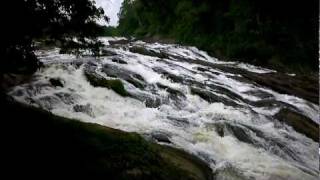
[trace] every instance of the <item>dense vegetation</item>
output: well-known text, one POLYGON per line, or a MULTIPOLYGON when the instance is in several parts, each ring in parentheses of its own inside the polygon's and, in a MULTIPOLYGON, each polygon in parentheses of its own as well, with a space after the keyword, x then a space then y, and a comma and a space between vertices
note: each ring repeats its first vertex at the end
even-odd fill
POLYGON ((1 58, 0 75, 9 72, 19 73, 34 72, 39 65, 40 65, 34 53, 35 41, 40 39, 44 39, 48 42, 53 42, 59 45, 66 50, 85 48, 90 48, 93 52, 97 51, 99 44, 95 37, 102 33, 102 27, 96 24, 97 19, 105 18, 103 10, 96 7, 94 1, 90 0, 20 0, 18 1, 6 0, 2 2, 1 11, 3 19, 1 23, 3 28, 2 29, 1 49, 0 56, 1 58), (77 37, 77 41, 73 40, 77 37))
POLYGON ((312 70, 314 71, 318 70, 318 17, 319 0, 300 1, 284 0, 279 1, 275 0, 264 0, 260 1, 252 0, 172 0, 168 1, 164 0, 124 0, 120 14, 119 29, 120 35, 134 35, 140 37, 152 37, 157 36, 163 38, 171 38, 179 42, 198 46, 200 48, 208 51, 215 56, 226 59, 233 59, 251 62, 262 65, 268 65, 280 69, 294 69, 300 71, 312 70))

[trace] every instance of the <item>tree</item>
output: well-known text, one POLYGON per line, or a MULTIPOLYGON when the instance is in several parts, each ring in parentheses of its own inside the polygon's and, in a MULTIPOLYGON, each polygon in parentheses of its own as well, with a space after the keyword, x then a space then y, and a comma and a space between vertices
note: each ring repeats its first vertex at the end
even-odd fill
POLYGON ((286 0, 259 0, 173 0, 168 1, 164 0, 125 0, 120 12, 119 31, 122 35, 129 36, 133 35, 138 37, 153 36, 168 38, 176 40, 177 42, 196 46, 221 59, 231 59, 245 61, 265 66, 269 66, 281 71, 292 70, 300 72, 310 71, 317 72, 319 65, 318 53, 319 13, 319 0, 298 1, 286 0))
POLYGON ((103 18, 108 19, 104 15, 103 9, 96 7, 94 1, 90 0, 4 0, 1 5, 2 31, 1 48, 0 56, 1 58, 0 74, 12 72, 17 73, 30 73, 35 71, 40 64, 34 53, 34 44, 36 40, 43 39, 55 41, 59 41, 59 43, 64 48, 89 48, 94 51, 98 48, 99 43, 96 37, 103 31, 102 27, 96 24, 96 20, 103 18), (74 38, 77 38, 77 42, 73 42, 74 38))

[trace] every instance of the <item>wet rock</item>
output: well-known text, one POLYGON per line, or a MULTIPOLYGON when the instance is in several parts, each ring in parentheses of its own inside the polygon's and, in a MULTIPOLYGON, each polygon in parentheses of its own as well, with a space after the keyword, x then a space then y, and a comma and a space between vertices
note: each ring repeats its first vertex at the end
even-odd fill
MULTIPOLYGON (((70 63, 71 64, 76 68, 77 68, 81 67, 84 63, 84 61, 82 60, 75 60, 70 63)), ((91 62, 90 60, 89 62, 91 62)))
POLYGON ((62 80, 58 78, 50 78, 49 81, 50 82, 52 86, 57 87, 64 87, 64 84, 62 80))
POLYGON ((167 54, 163 52, 158 52, 151 50, 149 50, 144 47, 141 47, 135 46, 130 48, 129 47, 130 52, 136 53, 148 56, 157 57, 162 59, 167 58, 169 58, 168 54, 167 54))
POLYGON ((59 97, 61 101, 65 103, 66 104, 70 105, 74 103, 76 98, 73 96, 76 96, 68 93, 56 93, 55 96, 59 97))
POLYGON ((210 103, 222 102, 224 104, 228 106, 232 106, 234 107, 239 106, 238 104, 230 100, 220 96, 218 96, 214 94, 209 91, 203 90, 197 88, 191 87, 191 92, 192 94, 200 96, 201 98, 210 103))
POLYGON ((159 107, 162 103, 160 98, 148 98, 144 100, 146 107, 151 108, 155 108, 159 107))
POLYGON ((77 105, 73 106, 73 110, 76 112, 81 112, 86 114, 92 117, 94 117, 93 109, 92 108, 90 104, 85 104, 87 105, 77 105))
POLYGON ((46 96, 42 97, 38 99, 33 99, 35 103, 39 105, 42 108, 47 110, 51 110, 55 107, 54 106, 60 103, 60 99, 54 96, 46 96))
POLYGON ((163 69, 159 67, 157 67, 153 68, 154 71, 161 74, 165 77, 173 81, 174 82, 178 83, 182 83, 184 82, 184 78, 170 73, 163 69))
POLYGON ((249 133, 253 132, 248 128, 247 127, 242 125, 243 124, 230 123, 223 120, 212 124, 207 124, 207 127, 211 128, 215 128, 214 129, 220 137, 229 136, 233 136, 239 140, 239 141, 250 144, 256 144, 257 140, 249 133))
POLYGON ((111 77, 121 78, 122 79, 130 83, 136 87, 140 89, 144 89, 145 85, 144 79, 140 75, 133 72, 121 69, 115 66, 111 65, 107 64, 109 65, 104 65, 103 69, 102 70, 105 74, 111 77))
POLYGON ((256 140, 255 141, 249 133, 250 131, 243 126, 234 124, 235 125, 229 124, 225 124, 228 126, 226 126, 230 132, 232 132, 233 135, 240 141, 250 144, 255 144, 256 140))
POLYGON ((300 114, 289 109, 281 109, 275 116, 278 120, 294 128, 296 131, 301 133, 312 139, 317 142, 319 142, 319 125, 315 122, 307 117, 300 114))
POLYGON ((222 124, 216 124, 215 129, 217 133, 220 137, 224 137, 225 135, 225 126, 222 124))
POLYGON ((243 75, 243 76, 263 86, 269 87, 270 88, 280 93, 292 95, 297 96, 310 101, 316 104, 319 104, 319 85, 318 78, 309 77, 301 76, 297 76, 293 77, 282 73, 274 73, 262 74, 247 72, 241 74, 243 75))
POLYGON ((249 95, 258 97, 262 99, 267 99, 274 98, 274 97, 273 95, 263 91, 257 90, 253 91, 250 91, 244 92, 249 95))
POLYGON ((183 93, 178 90, 174 89, 171 88, 162 84, 158 83, 157 82, 157 86, 162 89, 165 89, 169 94, 170 92, 169 98, 175 100, 179 100, 177 99, 181 98, 185 99, 186 97, 183 93))
POLYGON ((115 79, 117 80, 108 80, 101 76, 100 75, 88 72, 85 72, 85 75, 87 79, 90 83, 92 85, 96 87, 102 87, 106 88, 111 89, 117 93, 118 94, 122 96, 129 96, 129 94, 125 89, 121 81, 122 80, 115 79))
POLYGON ((121 64, 129 64, 127 62, 123 60, 118 57, 114 57, 116 58, 112 58, 112 62, 113 62, 121 64))
POLYGON ((167 133, 157 132, 153 132, 151 135, 153 139, 157 141, 158 142, 170 144, 171 142, 169 138, 170 138, 170 135, 166 134, 167 133))
POLYGON ((24 75, 14 74, 3 74, 1 75, 0 76, 0 91, 2 90, 6 91, 12 87, 16 86, 20 84, 26 83, 30 81, 32 77, 32 75, 22 74, 24 75))
POLYGON ((197 67, 197 70, 203 72, 209 71, 206 69, 201 67, 197 67))
POLYGON ((274 90, 280 93, 292 95, 308 100, 316 104, 319 104, 319 85, 318 76, 314 75, 306 76, 296 76, 292 77, 284 73, 266 73, 262 74, 251 72, 241 69, 222 64, 216 64, 209 62, 205 61, 201 61, 179 57, 174 57, 179 61, 191 63, 209 67, 215 69, 228 73, 237 74, 242 75, 242 82, 254 82, 262 86, 265 86, 274 90), (244 80, 245 77, 248 80, 244 80))
POLYGON ((101 52, 100 56, 115 56, 118 54, 114 52, 107 49, 102 49, 101 52))
POLYGON ((131 42, 131 40, 123 39, 119 40, 108 41, 110 45, 125 45, 131 42))
MULTIPOLYGON (((166 148, 161 149, 160 153, 163 159, 167 161, 172 162, 179 167, 182 167, 185 171, 190 172, 193 174, 193 178, 199 180, 213 180, 213 176, 212 171, 204 161, 200 159, 193 155, 191 155, 182 150, 171 148, 173 147, 166 146, 162 146, 166 148)), ((184 177, 181 179, 189 179, 185 177, 184 177)))
POLYGON ((254 178, 247 177, 238 169, 230 165, 227 165, 227 166, 220 169, 217 169, 214 173, 214 180, 251 180, 254 178))
POLYGON ((167 119, 171 120, 174 124, 180 127, 185 127, 189 125, 190 123, 188 119, 186 118, 176 117, 168 116, 167 119))
POLYGON ((208 87, 212 90, 220 94, 226 95, 228 97, 234 101, 239 101, 248 103, 246 99, 245 99, 239 95, 226 88, 222 87, 218 85, 212 84, 207 84, 203 87, 208 87))

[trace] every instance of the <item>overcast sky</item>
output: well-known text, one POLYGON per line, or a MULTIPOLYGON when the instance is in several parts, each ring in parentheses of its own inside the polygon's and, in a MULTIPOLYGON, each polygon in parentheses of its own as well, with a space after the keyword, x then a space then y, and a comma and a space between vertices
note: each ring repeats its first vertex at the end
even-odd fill
POLYGON ((115 26, 118 24, 118 17, 117 15, 120 9, 121 5, 121 3, 124 1, 122 0, 95 0, 97 4, 98 7, 103 7, 104 10, 106 15, 110 18, 110 25, 115 26))

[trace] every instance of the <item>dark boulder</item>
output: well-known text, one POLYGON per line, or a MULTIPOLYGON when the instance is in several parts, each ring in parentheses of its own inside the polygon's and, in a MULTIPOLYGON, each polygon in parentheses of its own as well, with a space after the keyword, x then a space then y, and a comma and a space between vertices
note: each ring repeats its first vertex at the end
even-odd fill
POLYGON ((112 62, 118 63, 121 64, 129 64, 127 62, 118 57, 114 57, 116 58, 112 58, 112 62))
POLYGON ((275 118, 284 123, 292 127, 298 132, 303 134, 317 142, 319 142, 319 125, 315 122, 309 118, 300 114, 289 109, 281 109, 275 116, 275 118))
POLYGON ((57 87, 64 87, 64 84, 62 80, 58 78, 50 78, 49 81, 50 82, 52 86, 57 87))
POLYGON ((167 133, 157 132, 153 132, 151 135, 153 139, 157 141, 158 142, 170 144, 171 143, 170 139, 170 135, 166 134, 167 133))

